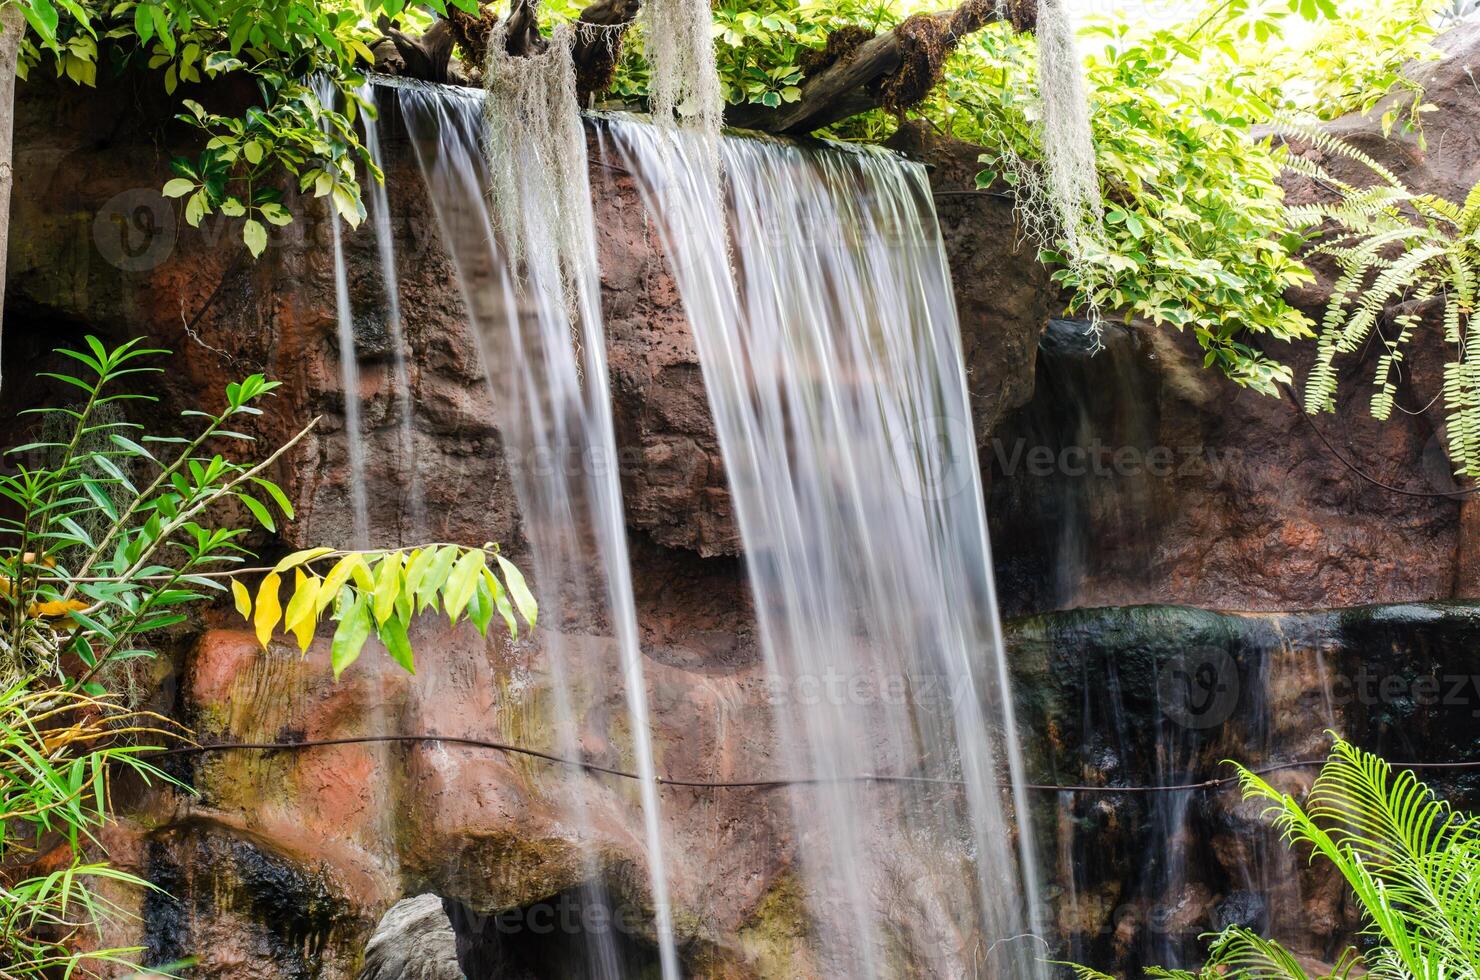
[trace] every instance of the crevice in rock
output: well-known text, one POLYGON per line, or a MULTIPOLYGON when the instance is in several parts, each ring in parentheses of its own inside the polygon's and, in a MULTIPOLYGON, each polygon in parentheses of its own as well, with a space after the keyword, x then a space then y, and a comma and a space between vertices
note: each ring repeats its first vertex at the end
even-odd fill
POLYGON ((659 968, 658 949, 649 936, 650 916, 647 912, 613 900, 612 894, 598 882, 587 882, 515 909, 490 915, 479 913, 461 902, 449 899, 442 901, 456 938, 457 958, 468 980, 578 980, 606 976, 655 976, 659 968))

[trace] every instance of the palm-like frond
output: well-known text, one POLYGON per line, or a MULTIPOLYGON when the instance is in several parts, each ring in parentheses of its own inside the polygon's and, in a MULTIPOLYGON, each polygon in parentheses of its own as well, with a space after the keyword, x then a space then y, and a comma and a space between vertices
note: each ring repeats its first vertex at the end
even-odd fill
MULTIPOLYGON (((1147 976, 1177 980, 1342 980, 1364 975, 1372 980, 1480 980, 1480 819, 1455 812, 1409 770, 1396 771, 1385 761, 1338 738, 1303 804, 1242 766, 1237 772, 1244 797, 1269 802, 1265 813, 1288 843, 1310 847, 1313 856, 1332 862, 1351 887, 1362 910, 1373 947, 1362 953, 1349 949, 1329 972, 1313 978, 1287 949, 1248 930, 1233 926, 1211 938, 1209 959, 1201 971, 1147 971, 1147 976)), ((1101 980, 1103 973, 1082 973, 1079 980, 1101 980)))
POLYGON ((1287 839, 1302 842, 1335 865, 1354 890, 1367 918, 1369 931, 1388 953, 1387 961, 1403 975, 1421 980, 1480 976, 1480 840, 1475 819, 1456 814, 1410 771, 1395 772, 1386 761, 1338 739, 1304 807, 1244 768, 1239 771, 1245 795, 1271 801, 1270 814, 1287 839))

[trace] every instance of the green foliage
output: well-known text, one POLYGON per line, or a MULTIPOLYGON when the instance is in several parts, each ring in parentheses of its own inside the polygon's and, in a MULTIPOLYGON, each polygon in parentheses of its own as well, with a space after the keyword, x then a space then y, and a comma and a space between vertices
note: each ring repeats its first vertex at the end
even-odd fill
POLYGON ((141 737, 173 737, 170 722, 118 706, 105 692, 106 666, 153 655, 151 637, 185 621, 187 607, 231 592, 265 644, 280 622, 306 650, 321 615, 329 609, 340 623, 331 646, 335 677, 358 657, 369 635, 378 635, 395 661, 413 669, 407 626, 418 612, 440 606, 453 622, 467 617, 485 632, 496 614, 517 634, 519 616, 532 628, 537 605, 518 569, 489 545, 479 550, 439 544, 406 552, 341 552, 318 547, 278 561, 260 587, 255 608, 237 576, 249 552, 240 544, 249 527, 213 520, 224 505, 236 505, 269 532, 294 515, 290 500, 264 472, 312 428, 312 424, 260 462, 239 461, 213 450, 221 442, 251 443, 252 437, 233 428, 279 385, 255 374, 226 386, 221 410, 182 412, 189 436, 162 436, 122 419, 114 406, 154 398, 122 389, 122 382, 160 371, 147 358, 162 353, 131 341, 112 348, 89 336, 84 349, 57 351, 81 368, 42 375, 78 391, 79 405, 35 409, 44 429, 63 433, 8 450, 15 472, 0 475, 0 492, 11 515, 0 519, 0 868, 24 867, 22 850, 66 846, 71 859, 59 869, 35 878, 0 877, 0 977, 64 976, 108 965, 130 966, 135 949, 76 952, 83 930, 97 931, 126 912, 106 899, 100 884, 148 888, 145 882, 103 863, 85 861, 84 850, 109 817, 108 784, 119 769, 147 782, 167 779, 145 759, 156 747, 137 744, 141 737), (285 610, 279 603, 280 582, 291 572, 296 584, 285 610), (310 569, 331 559, 336 561, 323 577, 310 569))
POLYGON ((61 672, 61 664, 74 655, 85 668, 77 682, 101 694, 94 678, 105 665, 152 654, 139 638, 185 621, 184 607, 231 590, 240 611, 251 617, 263 646, 280 622, 306 651, 320 617, 329 611, 339 623, 334 645, 335 676, 355 659, 372 631, 408 670, 413 666, 406 630, 415 614, 439 604, 454 623, 466 615, 485 633, 496 612, 517 635, 516 611, 533 627, 537 606, 518 569, 489 544, 480 550, 442 544, 404 551, 344 552, 320 548, 288 555, 273 568, 259 587, 255 610, 234 570, 250 554, 239 544, 248 527, 217 525, 208 520, 219 504, 235 502, 269 533, 294 514, 288 496, 262 473, 311 429, 313 423, 261 462, 239 462, 207 448, 223 440, 252 441, 250 436, 227 427, 239 418, 261 414, 255 403, 279 386, 257 374, 227 385, 221 412, 185 411, 193 436, 169 437, 143 433, 134 422, 96 420, 100 408, 121 400, 153 398, 114 391, 121 379, 159 369, 138 364, 153 352, 132 341, 111 350, 89 336, 87 351, 58 351, 85 366, 82 375, 46 374, 83 392, 82 408, 43 408, 35 411, 71 420, 69 441, 38 441, 10 450, 10 455, 47 454, 55 461, 0 476, 0 493, 14 504, 20 517, 0 519, 0 536, 14 544, 0 551, 0 667, 7 678, 61 672), (292 572, 296 589, 284 608, 279 599, 282 577, 292 572), (322 578, 311 569, 332 557, 337 562, 322 578), (103 531, 88 530, 97 511, 104 516, 103 531))
MULTIPOLYGON (((383 15, 395 20, 421 16, 398 0, 126 0, 109 5, 98 0, 4 0, 20 7, 32 34, 23 42, 19 67, 22 77, 49 59, 58 75, 90 87, 97 84, 100 59, 115 73, 142 65, 159 73, 165 92, 228 75, 249 76, 257 92, 257 103, 240 115, 211 113, 194 100, 183 99, 180 120, 200 131, 202 150, 195 158, 176 158, 172 164, 177 176, 164 186, 167 196, 185 198, 184 217, 193 226, 212 213, 242 221, 242 239, 254 256, 265 248, 268 225, 284 225, 293 219, 282 198, 285 184, 330 200, 339 214, 354 225, 365 215, 356 168, 363 164, 371 179, 379 179, 353 127, 357 114, 370 110, 357 94, 373 58, 369 45, 379 36, 374 21, 383 15), (336 103, 327 105, 305 80, 320 77, 336 103)), ((478 0, 450 0, 459 8, 475 12, 478 0)), ((445 14, 445 0, 428 0, 427 6, 445 14)))
MULTIPOLYGON (((726 101, 732 105, 754 104, 774 107, 799 99, 804 57, 824 46, 829 32, 843 26, 859 26, 873 30, 885 30, 899 22, 899 5, 891 0, 843 0, 826 4, 809 0, 720 0, 713 8, 716 61, 726 101)), ((647 97, 648 68, 643 56, 641 23, 629 33, 612 88, 614 95, 635 101, 647 97)), ((571 3, 559 8, 573 15, 581 4, 571 3)))
MULTIPOLYGON (((1081 34, 1104 197, 1109 205, 1101 239, 1087 248, 1089 262, 1070 266, 1055 247, 1056 231, 1030 200, 1021 200, 1024 219, 1067 292, 1071 309, 1093 307, 1193 331, 1208 363, 1239 383, 1270 394, 1292 374, 1251 342, 1253 334, 1289 342, 1313 336, 1309 320, 1282 299, 1286 290, 1311 278, 1295 254, 1302 241, 1290 228, 1277 181, 1284 152, 1255 129, 1289 115, 1315 120, 1370 108, 1394 89, 1402 93, 1383 114, 1384 127, 1416 126, 1423 106, 1417 86, 1399 70, 1410 59, 1429 57, 1435 1, 1211 0, 1179 23, 1148 25, 1121 18, 1092 22, 1081 34)), ((967 36, 946 63, 943 78, 917 112, 942 132, 988 147, 979 184, 1025 189, 1042 158, 1034 42, 1000 24, 967 36)), ((715 8, 718 63, 729 102, 774 105, 797 98, 805 55, 822 48, 830 31, 846 25, 887 31, 912 12, 950 6, 946 0, 853 2, 831 5, 794 0, 726 1, 715 8)), ((897 122, 879 109, 833 125, 822 134, 846 140, 881 141, 897 122)), ((647 79, 639 42, 630 46, 617 73, 616 92, 628 98, 642 97, 647 79)))
POLYGON ((84 860, 83 851, 108 818, 109 784, 120 769, 148 782, 173 782, 143 758, 154 748, 132 743, 136 737, 169 737, 168 724, 153 716, 125 710, 108 700, 53 688, 32 689, 30 677, 0 689, 0 864, 10 868, 22 867, 41 847, 65 846, 71 856, 58 868, 30 877, 0 877, 0 976, 19 978, 81 975, 94 976, 107 966, 134 968, 140 948, 116 948, 79 952, 78 944, 98 942, 103 927, 131 916, 102 893, 106 886, 149 889, 149 883, 104 863, 84 860))
MULTIPOLYGON (((1268 802, 1266 814, 1290 844, 1298 844, 1334 866, 1352 889, 1365 919, 1363 949, 1347 949, 1330 972, 1314 979, 1286 949, 1243 928, 1232 927, 1213 937, 1208 962, 1198 971, 1148 971, 1146 976, 1188 980, 1337 980, 1360 975, 1398 980, 1480 977, 1480 820, 1453 811, 1410 771, 1395 772, 1384 760, 1338 739, 1304 803, 1277 790, 1252 771, 1238 767, 1244 798, 1268 802)), ((1080 980, 1110 980, 1105 974, 1075 966, 1080 980)))
POLYGON ((71 435, 64 441, 40 440, 9 450, 16 472, 0 475, 0 492, 16 513, 0 520, 0 681, 41 674, 60 677, 64 660, 75 656, 83 669, 79 681, 92 693, 102 694, 93 677, 107 664, 152 654, 137 643, 142 636, 185 621, 184 607, 225 589, 209 572, 240 562, 245 552, 238 542, 247 528, 212 526, 207 511, 217 504, 237 500, 270 530, 275 526, 265 498, 291 518, 287 496, 262 473, 287 447, 258 463, 237 462, 206 448, 220 440, 252 441, 228 426, 261 411, 253 404, 279 386, 257 374, 226 386, 224 407, 218 413, 183 412, 194 433, 188 437, 168 437, 144 432, 139 425, 100 412, 105 406, 153 397, 117 389, 121 381, 161 370, 143 362, 156 352, 131 341, 111 349, 89 336, 86 349, 57 351, 80 365, 78 374, 43 374, 80 391, 81 407, 43 407, 32 413, 67 421, 71 435))
POLYGON ((260 643, 266 648, 276 627, 295 637, 301 651, 307 652, 320 618, 328 611, 338 623, 331 646, 331 662, 336 678, 359 657, 368 638, 376 634, 397 664, 414 674, 414 661, 407 630, 416 615, 440 608, 454 625, 465 616, 485 635, 496 612, 515 638, 519 630, 515 609, 531 628, 536 624, 537 604, 520 571, 490 544, 481 549, 435 544, 415 549, 341 552, 326 548, 309 549, 286 556, 262 579, 254 602, 247 588, 237 579, 231 580, 237 611, 253 625, 260 643), (292 594, 284 606, 281 597, 283 576, 293 574, 292 594), (312 571, 313 565, 334 562, 322 576, 312 571), (489 566, 490 552, 503 575, 502 582, 489 566))
POLYGON ((1455 358, 1446 365, 1441 393, 1446 410, 1448 448, 1458 473, 1480 477, 1480 327, 1473 319, 1480 265, 1480 184, 1475 185, 1461 204, 1409 190, 1393 173, 1353 147, 1314 130, 1299 129, 1297 135, 1327 153, 1359 162, 1375 179, 1373 185, 1359 188, 1333 177, 1321 167, 1299 157, 1290 157, 1289 167, 1313 177, 1337 194, 1336 201, 1288 208, 1291 222, 1312 228, 1320 237, 1311 254, 1332 257, 1340 271, 1322 320, 1315 361, 1306 385, 1305 402, 1308 412, 1333 411, 1338 382, 1337 357, 1358 355, 1373 339, 1382 345, 1373 376, 1372 414, 1381 420, 1390 417, 1403 358, 1430 307, 1440 308, 1444 344, 1455 348, 1455 358))

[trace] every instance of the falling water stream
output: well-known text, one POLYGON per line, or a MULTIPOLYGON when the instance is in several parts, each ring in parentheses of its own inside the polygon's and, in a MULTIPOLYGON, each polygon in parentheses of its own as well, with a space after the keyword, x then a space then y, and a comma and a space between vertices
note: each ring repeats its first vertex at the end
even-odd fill
POLYGON ((815 148, 755 139, 725 138, 719 150, 729 194, 722 214, 702 136, 617 118, 603 124, 609 158, 635 176, 661 235, 693 329, 742 535, 783 750, 777 768, 821 780, 790 791, 809 908, 817 929, 817 972, 832 977, 893 977, 921 970, 932 976, 1038 977, 1043 948, 1034 945, 1034 865, 1029 834, 1014 838, 1009 806, 1026 813, 989 557, 983 502, 949 272, 924 168, 880 151, 815 148), (916 776, 908 787, 853 779, 871 773, 916 776), (1007 777, 1020 791, 1005 800, 997 785, 1007 777))
MULTIPOLYGON (((595 252, 565 257, 537 244, 552 237, 541 203, 515 187, 515 199, 490 202, 482 144, 484 99, 477 91, 406 85, 375 92, 376 99, 393 99, 415 149, 444 243, 451 257, 490 388, 530 550, 542 609, 541 639, 550 677, 558 752, 570 758, 582 755, 572 693, 602 682, 611 663, 592 662, 590 645, 574 642, 566 630, 611 634, 626 699, 633 763, 641 778, 640 801, 657 940, 665 980, 678 976, 670 915, 653 753, 619 485, 595 252), (511 269, 498 240, 492 207, 515 209, 525 247, 522 268, 511 269)), ((584 789, 596 778, 583 772, 556 771, 549 778, 565 782, 559 791, 584 842, 595 841, 584 789)), ((622 973, 610 931, 588 936, 588 971, 596 978, 618 977, 622 973)), ((599 855, 593 845, 586 850, 588 887, 604 888, 599 855)), ((530 157, 515 172, 532 178, 547 162, 530 157)), ((586 194, 584 222, 593 223, 586 194)))
MULTIPOLYGON (((634 174, 661 237, 694 331, 742 535, 780 747, 770 773, 810 777, 787 792, 809 928, 810 971, 827 977, 1040 977, 1043 973, 1032 841, 1012 819, 1027 810, 990 563, 983 501, 949 273, 924 168, 887 153, 734 138, 719 141, 726 188, 715 185, 713 141, 702 134, 613 117, 597 122, 606 161, 634 174)), ((367 99, 399 115, 413 148, 485 369, 542 607, 541 647, 551 706, 554 752, 580 757, 579 702, 606 677, 620 676, 637 773, 653 924, 665 980, 680 976, 668 902, 664 843, 617 469, 595 253, 561 257, 537 245, 551 234, 538 199, 489 200, 481 92, 403 83, 369 87, 367 99), (513 208, 526 242, 513 269, 499 232, 512 217, 493 208, 513 208)), ((584 848, 586 901, 604 902, 608 883, 588 794, 613 791, 589 773, 555 769, 538 776, 584 848)), ((630 974, 609 932, 584 936, 586 976, 615 979, 630 974)), ((385 193, 370 200, 383 281, 398 289, 385 193)), ((355 360, 343 247, 335 232, 342 353, 355 360)), ((402 357, 395 376, 405 434, 410 439, 408 370, 402 357)), ((400 303, 391 303, 391 332, 402 350, 400 303)), ((530 158, 519 172, 535 174, 544 162, 530 158)))

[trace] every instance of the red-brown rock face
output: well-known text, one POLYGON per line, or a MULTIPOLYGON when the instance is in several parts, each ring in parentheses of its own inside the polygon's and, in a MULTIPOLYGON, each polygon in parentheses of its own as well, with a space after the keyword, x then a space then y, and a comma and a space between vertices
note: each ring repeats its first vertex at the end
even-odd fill
MULTIPOLYGON (((400 897, 432 891, 479 915, 533 907, 598 881, 637 924, 632 943, 651 949, 651 917, 637 789, 630 781, 565 769, 528 757, 440 742, 391 742, 204 754, 181 772, 200 795, 146 794, 132 808, 119 858, 173 893, 144 900, 144 940, 158 961, 194 954, 209 977, 352 977, 376 920, 400 897)), ((20 112, 5 394, 12 409, 57 396, 25 376, 45 362, 46 350, 90 331, 115 340, 142 333, 179 352, 157 384, 156 424, 173 428, 175 410, 218 402, 225 381, 255 370, 285 382, 258 432, 264 444, 282 440, 315 415, 321 422, 277 474, 299 512, 279 540, 257 539, 262 552, 350 540, 353 521, 329 229, 313 201, 255 263, 223 224, 190 230, 157 193, 175 131, 155 104, 128 108, 38 83, 26 88, 20 112)), ((659 773, 715 781, 773 775, 770 718, 728 496, 692 340, 676 292, 628 174, 593 166, 611 378, 659 773)), ((346 237, 370 517, 375 543, 500 540, 518 556, 523 544, 499 427, 408 144, 386 126, 390 198, 413 413, 410 454, 400 425, 393 350, 374 238, 367 227, 346 237), (425 490, 425 524, 414 527, 406 494, 414 479, 425 490)), ((178 662, 153 702, 191 723, 203 741, 291 742, 421 732, 554 749, 554 710, 544 644, 558 623, 514 643, 427 621, 413 631, 419 666, 414 677, 368 656, 334 683, 322 638, 304 659, 278 648, 265 652, 222 611, 177 638, 178 662)), ((682 954, 690 970, 712 976, 796 976, 808 925, 795 875, 790 803, 782 792, 664 789, 664 835, 682 954)), ((960 276, 994 305, 965 302, 975 378, 992 392, 978 416, 983 431, 1027 393, 1033 344, 1047 309, 1044 272, 1014 247, 1008 201, 962 194, 942 200, 954 248, 976 272, 960 276), (992 364, 999 337, 1014 353, 1007 374, 992 364)), ((581 669, 571 692, 583 760, 620 769, 635 769, 615 646, 606 636, 567 635, 581 669)))
MULTIPOLYGON (((972 190, 973 151, 905 131, 900 144, 936 162, 937 204, 952 262, 1006 607, 1014 611, 1152 601, 1268 610, 1447 597, 1466 579, 1455 503, 1390 495, 1362 482, 1327 451, 1290 407, 1203 374, 1187 340, 1134 328, 1099 362, 1039 358, 1038 339, 1051 308, 1046 273, 1019 241, 1009 200, 972 190), (1097 434, 1110 452, 1111 475, 1066 473, 1055 451, 1097 434), (1156 449, 1172 452, 1169 474, 1144 472, 1156 449), (1114 453, 1134 449, 1140 473, 1120 475, 1114 453), (1040 476, 1026 454, 1040 446, 1052 457, 1040 476)), ((634 785, 495 751, 432 741, 205 754, 182 771, 200 795, 144 794, 133 807, 114 853, 175 895, 143 899, 144 939, 159 958, 200 955, 204 977, 353 977, 378 917, 401 897, 434 891, 476 913, 515 910, 571 894, 598 878, 618 905, 648 919, 644 846, 634 785)), ((46 363, 46 351, 90 331, 114 340, 144 333, 179 352, 153 388, 163 401, 149 418, 168 428, 177 409, 216 404, 226 380, 259 370, 285 383, 257 434, 270 445, 317 415, 322 422, 277 473, 300 513, 279 539, 257 539, 261 552, 350 541, 349 465, 328 226, 312 201, 254 263, 223 223, 189 230, 159 194, 170 150, 193 150, 152 85, 108 97, 35 82, 21 88, 2 394, 11 411, 59 395, 26 376, 46 363)), ((628 174, 593 169, 615 417, 659 772, 720 781, 771 775, 771 727, 726 484, 687 323, 628 174)), ((406 453, 377 254, 368 228, 346 237, 371 522, 376 543, 501 541, 519 558, 523 544, 507 459, 453 277, 406 145, 391 134, 387 166, 414 419, 406 453), (414 473, 425 494, 425 525, 413 526, 406 497, 414 473)), ((428 621, 415 632, 419 671, 410 677, 367 656, 335 684, 321 638, 306 660, 280 648, 264 653, 220 610, 166 644, 175 655, 153 703, 194 725, 203 740, 291 742, 379 734, 437 734, 552 748, 550 673, 540 638, 490 641, 428 621)), ((807 900, 797 882, 789 803, 780 792, 664 789, 663 818, 683 958, 697 976, 806 976, 807 900)), ((1333 444, 1379 480, 1405 486, 1433 476, 1433 422, 1422 414, 1379 425, 1364 418, 1354 387, 1339 417, 1316 420, 1333 444)), ((605 636, 570 635, 585 664, 573 695, 584 761, 633 769, 615 653, 605 636)), ((1055 913, 1065 933, 1135 936, 1135 922, 1113 916, 1143 855, 1128 846, 1113 868, 1055 913)), ((1066 737, 1083 690, 1064 690, 1028 661, 1024 699, 1049 701, 1027 743, 1066 737)), ((1316 903, 1322 937, 1342 934, 1340 903, 1329 894, 1316 903)), ((1198 882, 1197 913, 1221 901, 1226 875, 1198 882)), ((1404 404, 1422 405, 1432 393, 1420 369, 1404 404)), ((1313 713, 1289 742, 1304 749, 1322 721, 1313 713)), ((1237 864, 1232 837, 1217 843, 1220 866, 1237 864)), ((1075 819, 1133 819, 1110 807, 1075 819)), ((883 923, 909 947, 909 923, 883 923)))

